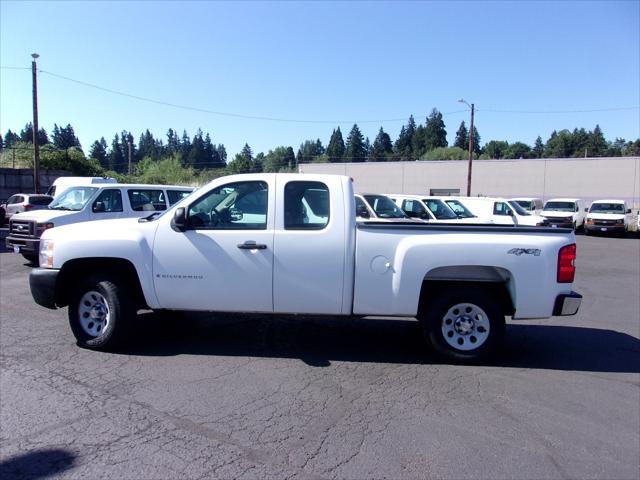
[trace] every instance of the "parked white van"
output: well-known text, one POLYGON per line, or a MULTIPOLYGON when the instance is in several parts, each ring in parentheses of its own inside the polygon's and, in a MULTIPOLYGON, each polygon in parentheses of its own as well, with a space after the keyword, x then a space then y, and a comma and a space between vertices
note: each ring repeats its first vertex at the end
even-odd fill
POLYGON ((145 217, 156 212, 163 211, 191 193, 194 187, 139 184, 125 184, 103 183, 69 187, 50 203, 47 209, 21 213, 14 215, 9 222, 9 234, 6 238, 6 247, 30 260, 37 259, 39 248, 39 239, 45 230, 63 225, 105 219, 145 217))
POLYGON ((596 233, 594 232, 624 234, 629 230, 631 209, 627 207, 625 200, 605 199, 594 201, 591 205, 586 216, 584 226, 585 234, 596 233))
POLYGON ((502 198, 482 197, 455 197, 480 219, 484 222, 501 225, 540 226, 544 226, 548 223, 540 216, 530 214, 524 210, 515 201, 512 205, 507 199, 502 198))
POLYGON ((550 226, 564 227, 578 229, 583 227, 585 215, 583 209, 583 204, 581 200, 576 198, 555 198, 547 201, 540 215, 548 220, 550 226))
POLYGON ((75 186, 81 186, 99 184, 110 184, 117 183, 117 179, 110 177, 58 177, 49 188, 45 194, 48 195, 54 198, 54 199, 67 189, 67 188, 75 186))
POLYGON ((535 215, 539 215, 543 208, 543 202, 541 198, 531 197, 519 197, 517 198, 513 198, 508 201, 511 203, 516 202, 522 209, 531 214, 535 215))

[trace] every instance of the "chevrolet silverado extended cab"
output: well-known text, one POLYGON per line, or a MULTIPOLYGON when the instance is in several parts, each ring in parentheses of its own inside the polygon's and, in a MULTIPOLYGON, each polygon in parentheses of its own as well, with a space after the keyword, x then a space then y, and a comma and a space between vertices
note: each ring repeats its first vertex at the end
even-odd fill
POLYGON ((43 233, 40 246, 40 266, 30 273, 30 288, 36 303, 49 308, 68 306, 70 326, 80 346, 92 349, 110 350, 128 339, 128 330, 138 309, 311 314, 338 316, 377 316, 418 317, 427 340, 440 354, 456 361, 477 361, 496 350, 505 331, 505 316, 524 319, 576 314, 582 297, 571 290, 575 271, 575 236, 569 229, 357 222, 352 181, 345 176, 305 174, 249 174, 218 178, 164 212, 139 219, 108 220, 50 228, 43 233))

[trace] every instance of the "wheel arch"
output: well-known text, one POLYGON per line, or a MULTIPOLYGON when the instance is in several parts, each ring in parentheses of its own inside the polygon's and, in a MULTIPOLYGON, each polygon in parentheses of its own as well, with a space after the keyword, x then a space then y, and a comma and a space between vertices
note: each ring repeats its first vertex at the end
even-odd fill
POLYGON ((141 285, 140 279, 135 267, 131 261, 120 258, 99 257, 95 258, 81 258, 68 261, 62 266, 56 282, 55 297, 56 306, 63 307, 68 305, 71 297, 72 287, 77 284, 79 279, 93 274, 102 274, 122 280, 133 294, 133 303, 138 308, 145 308, 147 304, 141 285))

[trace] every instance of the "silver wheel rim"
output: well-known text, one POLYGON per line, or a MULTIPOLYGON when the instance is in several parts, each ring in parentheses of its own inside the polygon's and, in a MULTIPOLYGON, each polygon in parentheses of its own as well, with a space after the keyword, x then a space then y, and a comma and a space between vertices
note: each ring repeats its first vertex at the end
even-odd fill
POLYGON ((460 303, 451 307, 442 318, 442 333, 447 344, 457 350, 464 351, 475 350, 484 344, 490 335, 490 323, 487 314, 479 306, 469 303, 460 303))
POLYGON ((78 313, 80 325, 83 331, 87 334, 93 337, 97 337, 104 333, 110 321, 110 312, 108 304, 104 296, 96 291, 89 291, 81 297, 78 307, 78 313))

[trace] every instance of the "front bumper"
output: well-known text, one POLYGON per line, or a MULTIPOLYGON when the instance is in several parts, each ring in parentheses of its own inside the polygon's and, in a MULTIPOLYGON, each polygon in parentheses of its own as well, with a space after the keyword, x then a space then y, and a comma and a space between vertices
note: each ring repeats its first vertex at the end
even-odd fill
POLYGON ((571 292, 570 294, 560 294, 556 299, 553 312, 553 316, 566 316, 575 315, 578 311, 581 304, 582 299, 582 295, 575 292, 571 292))
POLYGON ((36 255, 39 253, 39 249, 40 239, 27 238, 23 237, 18 237, 10 235, 6 237, 5 242, 6 248, 10 250, 15 250, 17 246, 17 250, 19 253, 32 254, 36 255))
POLYGON ((548 226, 554 228, 569 228, 573 229, 574 225, 572 220, 560 220, 550 217, 545 217, 545 218, 548 223, 547 227, 548 226))
POLYGON ((605 225, 587 224, 585 223, 584 227, 586 231, 590 232, 613 233, 625 233, 625 226, 617 224, 618 225, 605 225))
POLYGON ((32 296, 35 302, 40 305, 47 308, 52 309, 56 309, 55 298, 56 282, 59 270, 55 269, 33 268, 30 273, 29 278, 29 283, 32 296))

